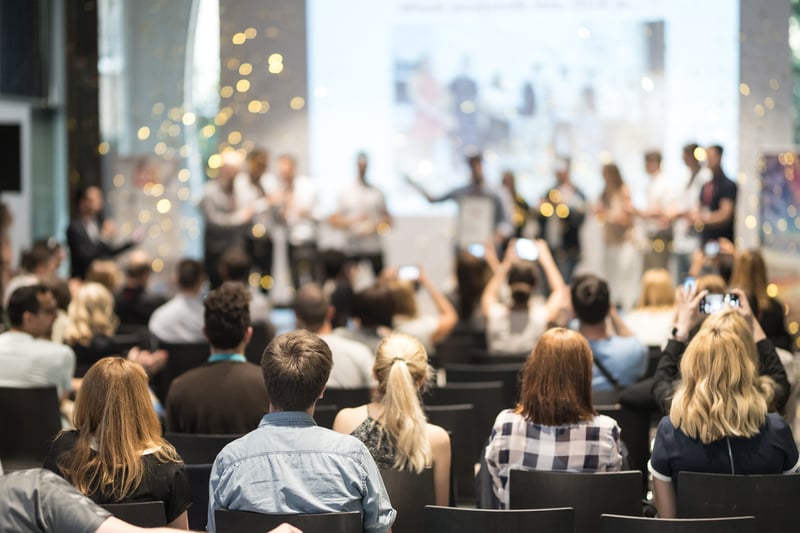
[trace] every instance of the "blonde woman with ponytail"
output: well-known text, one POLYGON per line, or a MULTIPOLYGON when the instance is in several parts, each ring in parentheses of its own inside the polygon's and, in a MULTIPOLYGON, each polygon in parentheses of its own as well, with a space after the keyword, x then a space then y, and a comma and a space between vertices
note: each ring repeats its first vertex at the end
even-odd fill
POLYGON ((407 470, 419 472, 428 467, 433 469, 436 505, 449 505, 449 482, 451 457, 449 436, 443 428, 427 423, 419 397, 419 391, 428 385, 432 374, 424 346, 415 338, 405 334, 395 333, 383 339, 377 347, 374 372, 378 385, 374 401, 366 405, 339 411, 332 428, 338 432, 353 435, 366 444, 379 468, 407 470))

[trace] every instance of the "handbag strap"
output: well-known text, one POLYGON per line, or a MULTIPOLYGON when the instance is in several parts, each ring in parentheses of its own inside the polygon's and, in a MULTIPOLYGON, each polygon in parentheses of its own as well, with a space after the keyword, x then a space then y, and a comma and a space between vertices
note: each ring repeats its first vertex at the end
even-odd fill
POLYGON ((614 388, 614 389, 621 392, 624 388, 614 376, 610 372, 601 361, 597 357, 593 357, 593 362, 604 376, 614 388))

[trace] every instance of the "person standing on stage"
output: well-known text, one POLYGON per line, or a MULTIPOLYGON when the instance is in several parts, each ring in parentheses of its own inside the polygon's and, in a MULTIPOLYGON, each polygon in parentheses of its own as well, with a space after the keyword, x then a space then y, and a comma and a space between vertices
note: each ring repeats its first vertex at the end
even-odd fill
POLYGON ((273 259, 273 243, 271 231, 275 223, 275 215, 266 191, 272 175, 268 174, 269 154, 266 149, 256 148, 249 152, 246 159, 247 167, 246 171, 239 173, 234 180, 234 192, 239 206, 252 206, 255 214, 245 232, 245 249, 255 270, 262 276, 271 276, 273 259))
POLYGON ((222 283, 218 271, 217 264, 226 250, 235 246, 241 246, 245 229, 252 219, 255 208, 251 205, 239 205, 234 190, 234 179, 239 172, 242 164, 241 157, 235 152, 229 151, 222 154, 222 164, 218 170, 217 178, 209 181, 206 186, 205 194, 200 204, 200 209, 205 219, 204 243, 205 247, 205 266, 211 288, 216 288, 222 283))
POLYGON ((680 192, 674 181, 661 172, 662 154, 658 151, 649 151, 644 155, 645 170, 650 179, 647 188, 647 207, 638 213, 645 221, 646 232, 648 244, 644 252, 644 271, 656 268, 667 268, 673 236, 672 221, 670 213, 675 210, 679 202, 678 197, 680 192))
POLYGON ((709 241, 724 238, 734 243, 734 226, 735 208, 737 193, 737 185, 726 176, 721 166, 721 159, 724 149, 718 145, 713 145, 706 148, 707 165, 712 174, 712 179, 703 185, 700 195, 700 209, 695 215, 694 220, 695 226, 702 226, 701 239, 703 244, 709 241))
POLYGON ((381 190, 367 182, 368 156, 362 152, 357 156, 358 178, 356 182, 342 190, 339 196, 337 211, 330 218, 330 223, 333 227, 345 230, 347 235, 346 250, 349 259, 355 261, 368 260, 371 264, 376 278, 384 268, 383 249, 381 235, 390 228, 391 218, 388 212, 384 196, 381 190))
POLYGON ((675 259, 677 282, 682 282, 683 278, 687 275, 691 265, 691 259, 693 252, 699 248, 699 236, 692 222, 691 215, 699 209, 701 191, 704 185, 710 178, 710 172, 707 167, 702 166, 697 157, 698 144, 690 143, 683 147, 682 158, 688 170, 687 175, 682 185, 677 212, 674 215, 675 219, 673 225, 673 247, 672 254, 675 259))

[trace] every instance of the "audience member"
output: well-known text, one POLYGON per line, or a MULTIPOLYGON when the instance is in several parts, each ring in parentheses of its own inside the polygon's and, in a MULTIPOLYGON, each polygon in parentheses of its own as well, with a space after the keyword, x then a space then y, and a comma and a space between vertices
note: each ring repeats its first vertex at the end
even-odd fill
POLYGON ((392 269, 385 274, 394 304, 394 314, 391 322, 395 331, 408 334, 420 340, 428 351, 433 351, 435 346, 447 338, 457 322, 458 316, 452 304, 435 286, 422 267, 417 267, 419 274, 416 279, 398 279, 398 270, 392 269), (421 286, 429 295, 436 309, 436 314, 420 314, 418 310, 416 291, 417 285, 421 286))
POLYGON ((411 470, 418 473, 427 468, 433 468, 436 505, 448 506, 451 457, 450 439, 448 433, 441 427, 428 423, 419 400, 419 390, 429 387, 432 376, 432 370, 428 363, 427 353, 419 340, 405 334, 395 333, 381 341, 376 353, 374 370, 378 383, 377 393, 374 401, 365 405, 340 411, 335 420, 333 430, 352 435, 365 443, 379 469, 411 470))
POLYGON ((328 344, 332 353, 333 365, 326 387, 331 388, 367 388, 371 386, 373 381, 372 375, 373 357, 372 353, 368 347, 362 343, 332 333, 331 319, 333 312, 333 308, 330 304, 321 287, 315 283, 309 283, 300 288, 296 295, 294 307, 298 328, 303 328, 317 335, 328 344))
POLYGON ((70 249, 71 271, 71 276, 83 280, 93 260, 111 258, 132 247, 143 236, 135 232, 132 239, 118 244, 112 244, 117 229, 111 220, 103 218, 104 200, 102 191, 98 186, 79 187, 74 196, 76 215, 71 221, 67 230, 67 242, 70 249))
POLYGON ((507 247, 503 261, 495 271, 484 291, 481 303, 483 312, 486 317, 486 330, 487 346, 490 354, 495 355, 529 353, 549 324, 555 322, 565 295, 566 286, 545 241, 539 239, 535 244, 538 250, 536 262, 520 259, 516 252, 516 241, 512 240, 507 247), (534 293, 537 283, 537 262, 542 268, 547 278, 551 292, 547 301, 534 293), (501 303, 499 293, 503 282, 507 283, 511 298, 508 303, 501 303))
POLYGON ((182 460, 172 446, 162 438, 160 423, 152 406, 148 390, 148 377, 142 366, 122 358, 110 357, 99 360, 86 374, 75 402, 74 420, 75 430, 61 432, 52 445, 44 466, 60 475, 97 503, 120 503, 138 501, 164 501, 168 525, 182 529, 188 529, 187 509, 191 503, 189 483, 182 460))
POLYGON ((338 250, 324 250, 320 254, 323 265, 325 279, 323 289, 334 309, 334 314, 331 320, 332 328, 347 327, 352 314, 354 294, 354 280, 357 270, 357 265, 350 261, 344 253, 338 250))
POLYGON ((624 322, 640 341, 649 346, 657 346, 663 348, 669 338, 669 332, 675 321, 675 311, 674 307, 675 295, 675 288, 672 282, 672 278, 666 269, 650 269, 644 273, 641 283, 641 292, 637 306, 631 311, 624 315, 624 322))
POLYGON ((222 256, 218 267, 220 278, 223 282, 232 281, 244 284, 250 294, 250 319, 253 324, 270 324, 270 316, 272 307, 267 296, 261 292, 260 275, 258 285, 254 287, 250 282, 251 266, 251 260, 242 248, 235 247, 227 250, 222 256))
POLYGON ((536 470, 561 470, 577 472, 619 471, 622 465, 620 430, 615 421, 607 416, 596 414, 592 403, 592 352, 586 340, 578 333, 562 328, 554 328, 544 333, 521 369, 521 394, 518 406, 501 412, 496 419, 485 454, 487 468, 492 480, 493 490, 502 508, 509 508, 509 474, 511 469, 536 470))
POLYGON ((170 343, 195 343, 203 341, 203 309, 202 294, 206 280, 206 276, 202 262, 190 259, 182 259, 176 267, 176 277, 178 292, 174 297, 154 311, 149 320, 148 329, 159 341, 170 343))
MULTIPOLYGON (((759 358, 757 354, 751 325, 734 309, 728 309, 707 318, 698 332, 688 345, 680 361, 681 382, 674 395, 668 417, 664 417, 659 424, 649 468, 654 478, 655 501, 661 518, 676 518, 675 485, 679 472, 686 471, 744 475, 791 473, 800 471, 800 457, 789 425, 777 414, 768 412, 776 384, 767 376, 759 375, 759 358)), ((749 312, 743 315, 752 323, 757 324, 749 312)))
POLYGON ((52 326, 57 312, 56 303, 52 293, 43 285, 23 286, 10 295, 7 311, 11 329, 0 335, 0 386, 9 387, 35 387, 52 385, 56 387, 60 398, 64 399, 72 390, 72 378, 75 372, 76 358, 73 350, 67 346, 49 341, 52 326))
POLYGON ((122 326, 137 326, 146 327, 154 310, 165 303, 165 299, 160 295, 154 294, 147 289, 152 271, 150 257, 145 252, 134 252, 130 255, 125 271, 125 279, 122 289, 115 294, 115 312, 122 326))
MULTIPOLYGON (((672 331, 672 335, 662 353, 655 373, 652 391, 655 402, 665 413, 669 413, 675 383, 681 379, 681 371, 680 362, 694 331, 706 316, 700 312, 700 302, 709 293, 700 284, 698 279, 698 287, 694 290, 678 290, 676 298, 677 314, 676 325, 672 331)), ((731 293, 737 296, 739 301, 738 311, 744 318, 750 329, 750 335, 745 338, 750 342, 754 342, 758 358, 757 372, 762 375, 769 376, 774 383, 774 409, 783 412, 789 396, 790 387, 785 370, 772 343, 766 336, 758 321, 754 317, 745 293, 734 288, 731 293)))
POLYGON ((112 294, 116 293, 122 281, 122 273, 116 261, 108 259, 96 259, 90 264, 85 276, 85 281, 98 283, 106 288, 112 294))
POLYGON ((44 244, 35 244, 29 249, 23 252, 20 262, 20 268, 16 275, 9 280, 7 285, 4 286, 5 296, 3 302, 3 307, 7 306, 8 299, 13 292, 19 287, 29 285, 34 285, 40 282, 44 278, 55 274, 55 260, 53 252, 44 244))
POLYGON ((64 342, 64 334, 70 322, 67 310, 72 297, 69 285, 66 279, 53 275, 42 279, 42 284, 52 293, 56 303, 57 310, 57 314, 52 326, 50 340, 60 344, 64 342))
POLYGON ((609 288, 605 281, 591 274, 584 274, 574 279, 571 289, 572 306, 579 323, 578 331, 586 337, 592 350, 594 367, 593 389, 599 391, 619 390, 636 382, 646 371, 648 360, 648 347, 638 339, 624 323, 611 303, 609 288))
POLYGON ((207 364, 183 373, 172 382, 166 398, 166 429, 171 432, 213 434, 244 434, 256 428, 269 405, 260 368, 246 360, 243 354, 252 334, 248 309, 249 293, 245 286, 237 282, 224 282, 220 287, 210 292, 203 302, 204 310, 204 333, 211 347, 211 353, 207 364))
MULTIPOLYGON (((482 333, 485 329, 485 320, 480 305, 483 292, 492 274, 492 270, 484 256, 485 251, 479 257, 463 249, 458 252, 456 259, 456 275, 457 285, 455 298, 459 321, 455 329, 478 331, 482 333)), ((489 249, 483 245, 483 250, 489 249)))
POLYGON ((275 337, 265 351, 262 362, 263 375, 271 407, 257 429, 227 445, 214 461, 209 485, 210 495, 207 530, 211 533, 216 531, 214 511, 218 509, 242 510, 265 513, 313 513, 361 511, 364 532, 384 533, 390 529, 395 517, 379 472, 367 448, 356 438, 316 426, 313 417, 314 408, 323 391, 331 370, 332 360, 330 349, 324 341, 310 332, 299 330, 275 337))
POLYGON ((390 290, 384 284, 375 284, 356 293, 353 300, 353 307, 352 328, 335 328, 334 334, 360 342, 366 345, 373 354, 381 340, 391 332, 395 304, 390 290))
POLYGON ((81 285, 68 307, 68 314, 70 322, 64 333, 64 342, 75 351, 77 362, 75 377, 82 377, 93 363, 104 357, 112 355, 121 355, 120 348, 116 343, 113 337, 119 322, 114 312, 114 302, 113 295, 101 284, 87 281, 81 285))

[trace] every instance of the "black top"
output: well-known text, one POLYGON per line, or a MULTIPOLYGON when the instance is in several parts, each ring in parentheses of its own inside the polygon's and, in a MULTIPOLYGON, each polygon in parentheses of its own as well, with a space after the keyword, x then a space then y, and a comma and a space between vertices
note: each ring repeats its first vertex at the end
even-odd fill
POLYGON ((764 331, 767 338, 777 347, 792 352, 794 348, 793 341, 793 335, 786 329, 783 303, 774 298, 770 298, 768 307, 764 310, 759 309, 758 318, 759 323, 764 331))
MULTIPOLYGON (((170 523, 186 511, 191 503, 189 480, 183 463, 161 463, 151 454, 146 454, 141 457, 146 469, 140 485, 129 495, 121 501, 115 501, 108 495, 96 493, 86 495, 99 504, 140 502, 147 501, 164 501, 167 522, 170 523)), ((53 443, 44 464, 44 468, 64 476, 57 464, 62 455, 74 447, 78 439, 78 431, 68 431, 60 435, 53 443)))
POLYGON ((379 469, 386 470, 394 468, 396 457, 396 448, 391 438, 382 425, 381 423, 369 416, 351 432, 351 435, 362 441, 369 451, 379 469))
POLYGON ((83 377, 88 370, 95 362, 104 357, 115 355, 121 355, 121 351, 119 347, 112 337, 103 335, 93 337, 87 347, 81 344, 69 344, 75 353, 76 357, 76 364, 75 377, 83 377))
MULTIPOLYGON (((712 212, 717 211, 723 199, 730 199, 735 205, 737 196, 737 185, 723 174, 721 173, 714 176, 712 180, 708 182, 701 188, 700 199, 700 205, 704 208, 712 212)), ((735 212, 726 223, 711 226, 705 225, 701 233, 702 242, 721 238, 725 238, 733 242, 734 240, 734 228, 735 212)))
POLYGON ((131 240, 116 246, 113 246, 101 240, 94 240, 90 237, 82 220, 76 218, 71 221, 67 230, 67 242, 70 249, 71 276, 84 279, 90 265, 93 260, 110 258, 130 248, 135 244, 131 240))
MULTIPOLYGON (((580 251, 580 240, 579 233, 585 218, 585 213, 580 209, 570 209, 569 213, 565 218, 559 219, 562 223, 561 232, 561 249, 574 254, 580 251)), ((552 218, 559 218, 554 215, 550 217, 546 217, 540 214, 539 219, 540 228, 539 233, 540 237, 547 240, 547 225, 552 218)), ((575 195, 581 202, 585 202, 585 195, 581 190, 573 186, 575 195)), ((554 192, 560 194, 557 187, 548 191, 545 197, 549 199, 554 192)))
POLYGON ((147 326, 149 320, 154 310, 166 302, 165 298, 159 295, 150 294, 143 288, 135 288, 125 287, 120 292, 115 295, 115 313, 119 319, 121 325, 138 325, 147 326))

